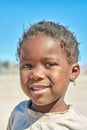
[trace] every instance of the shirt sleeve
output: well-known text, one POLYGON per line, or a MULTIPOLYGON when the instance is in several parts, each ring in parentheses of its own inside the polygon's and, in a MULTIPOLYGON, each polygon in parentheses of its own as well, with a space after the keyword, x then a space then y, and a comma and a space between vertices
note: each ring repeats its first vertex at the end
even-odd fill
POLYGON ((13 130, 11 129, 12 125, 12 118, 10 117, 8 121, 7 127, 6 130, 13 130))

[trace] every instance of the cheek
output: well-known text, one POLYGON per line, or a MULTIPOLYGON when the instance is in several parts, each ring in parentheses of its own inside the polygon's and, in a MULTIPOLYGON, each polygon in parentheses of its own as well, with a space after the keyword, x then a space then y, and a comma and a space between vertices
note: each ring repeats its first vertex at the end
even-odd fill
POLYGON ((24 93, 29 97, 29 92, 27 87, 28 77, 28 73, 23 71, 21 71, 20 74, 20 79, 21 87, 24 93))
POLYGON ((69 81, 69 76, 68 71, 60 70, 56 71, 54 71, 51 75, 52 79, 50 79, 54 82, 53 83, 61 87, 65 87, 64 86, 66 87, 68 85, 69 81))
POLYGON ((28 73, 24 71, 20 71, 20 81, 22 86, 25 86, 28 80, 28 73))

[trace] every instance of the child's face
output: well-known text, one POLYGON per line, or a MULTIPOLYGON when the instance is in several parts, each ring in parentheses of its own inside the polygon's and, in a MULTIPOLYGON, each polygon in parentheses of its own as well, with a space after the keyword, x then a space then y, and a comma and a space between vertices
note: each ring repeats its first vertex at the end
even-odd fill
MULTIPOLYGON (((70 68, 71 68, 69 64, 68 63, 67 57, 61 52, 60 44, 58 41, 54 41, 54 40, 44 35, 40 35, 36 36, 32 36, 29 40, 28 39, 21 49, 20 62, 20 73, 21 85, 24 92, 28 97, 30 97, 34 104, 41 106, 51 104, 55 101, 63 98, 66 91, 68 85, 70 81, 70 77, 71 73, 70 68)), ((62 104, 62 101, 61 102, 62 104)))

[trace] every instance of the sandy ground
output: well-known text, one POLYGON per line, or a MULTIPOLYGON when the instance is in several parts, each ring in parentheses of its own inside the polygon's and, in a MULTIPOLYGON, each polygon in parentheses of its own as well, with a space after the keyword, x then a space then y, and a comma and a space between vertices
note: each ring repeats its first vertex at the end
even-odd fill
MULTIPOLYGON (((21 101, 24 100, 28 99, 24 94, 21 89, 20 85, 19 76, 18 74, 7 74, 5 75, 0 75, 0 130, 5 130, 7 125, 8 120, 10 113, 16 105, 17 104, 21 101)), ((65 98, 66 102, 73 105, 78 111, 87 116, 87 75, 85 74, 83 74, 78 78, 76 86, 73 86, 71 83, 67 91, 66 97, 65 98)))

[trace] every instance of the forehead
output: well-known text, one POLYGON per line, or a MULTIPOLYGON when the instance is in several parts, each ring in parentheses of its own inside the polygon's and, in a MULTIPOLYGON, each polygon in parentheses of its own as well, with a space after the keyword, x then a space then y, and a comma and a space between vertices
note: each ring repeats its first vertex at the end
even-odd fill
POLYGON ((23 51, 27 51, 25 52, 30 51, 31 51, 31 50, 35 52, 35 51, 42 50, 42 49, 46 51, 47 49, 47 51, 50 50, 55 50, 56 53, 56 49, 58 52, 58 48, 60 50, 61 49, 60 46, 60 42, 58 40, 54 40, 54 39, 43 34, 44 35, 31 36, 23 45, 21 50, 23 51))
POLYGON ((34 61, 35 63, 39 62, 44 61, 44 62, 50 59, 51 60, 55 60, 63 64, 67 64, 68 60, 66 56, 62 51, 61 47, 60 46, 60 41, 56 41, 52 38, 45 36, 42 35, 38 36, 33 36, 28 39, 23 45, 21 49, 20 58, 20 60, 21 62, 26 61, 34 61))
POLYGON ((61 57, 60 59, 66 56, 62 53, 60 45, 60 43, 57 39, 57 41, 50 37, 48 37, 45 35, 40 35, 36 36, 31 36, 23 45, 21 49, 20 59, 22 60, 23 59, 28 59, 39 60, 37 59, 42 60, 40 59, 44 58, 42 59, 47 58, 59 59, 59 57, 61 57))

